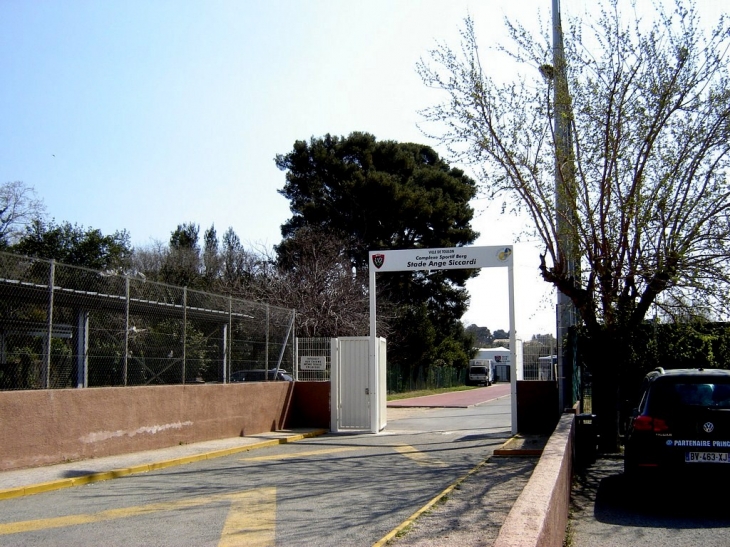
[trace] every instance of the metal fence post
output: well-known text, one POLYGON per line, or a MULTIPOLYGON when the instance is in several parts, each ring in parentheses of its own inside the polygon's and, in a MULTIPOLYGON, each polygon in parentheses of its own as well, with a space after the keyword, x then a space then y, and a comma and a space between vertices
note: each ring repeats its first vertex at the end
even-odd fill
POLYGON ((186 380, 186 349, 187 341, 186 336, 187 314, 187 287, 183 287, 183 317, 182 340, 183 344, 182 351, 182 384, 185 384, 186 380))
MULTIPOLYGON (((280 369, 282 364, 288 341, 290 337, 295 338, 294 333, 294 321, 295 317, 293 313, 291 318, 290 318, 288 327, 287 332, 281 345, 280 351, 275 370, 280 369)), ((276 378, 276 375, 273 377, 276 378)))
POLYGON ((125 277, 125 329, 124 346, 123 369, 123 385, 127 387, 128 379, 128 367, 129 345, 130 323, 129 325, 130 307, 130 282, 129 277, 125 277))
POLYGON ((78 309, 76 317, 76 365, 77 369, 76 384, 76 388, 88 388, 88 356, 89 334, 89 312, 86 310, 78 309))
POLYGON ((298 337, 295 336, 296 331, 295 326, 296 314, 295 310, 292 310, 292 336, 293 340, 292 359, 292 376, 296 382, 298 379, 298 368, 297 364, 298 358, 298 337))
POLYGON ((54 299, 55 271, 55 259, 52 259, 50 264, 49 279, 48 312, 47 310, 47 330, 45 344, 45 361, 43 369, 41 382, 44 389, 50 389, 51 356, 53 323, 54 299))
MULTIPOLYGON (((268 371, 269 365, 269 353, 270 331, 270 306, 266 303, 266 319, 265 342, 265 364, 264 369, 268 371)), ((268 372, 265 373, 265 380, 269 381, 268 380, 268 372)))
POLYGON ((232 327, 232 298, 229 294, 228 299, 228 323, 223 327, 225 328, 223 344, 223 376, 222 380, 224 384, 229 382, 230 376, 231 342, 230 338, 231 338, 233 332, 232 327))

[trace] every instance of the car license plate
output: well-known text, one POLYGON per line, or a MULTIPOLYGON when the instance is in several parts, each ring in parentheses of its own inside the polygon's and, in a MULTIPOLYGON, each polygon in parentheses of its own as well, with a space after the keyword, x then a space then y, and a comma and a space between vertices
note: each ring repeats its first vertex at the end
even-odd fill
POLYGON ((722 452, 685 452, 685 462, 690 463, 730 463, 729 454, 722 452))

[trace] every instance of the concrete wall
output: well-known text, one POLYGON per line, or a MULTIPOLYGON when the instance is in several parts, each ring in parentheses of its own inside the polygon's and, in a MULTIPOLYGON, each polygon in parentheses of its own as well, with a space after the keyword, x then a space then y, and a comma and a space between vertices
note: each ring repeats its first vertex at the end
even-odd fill
POLYGON ((560 417, 560 413, 557 382, 552 381, 518 381, 516 386, 517 392, 517 428, 520 433, 550 434, 556 426, 560 417))
MULTIPOLYGON (((300 424, 303 410, 292 411, 292 402, 299 389, 299 382, 267 382, 261 383, 222 384, 25 391, 0 391, 0 470, 38 466, 229 437, 249 435, 287 428, 291 418, 300 424)), ((321 388, 308 391, 304 382, 297 404, 308 413, 322 413, 328 416, 329 392, 324 395, 321 388)))
POLYGON ((561 417, 542 454, 527 484, 513 506, 504 523, 493 547, 563 547, 568 518, 572 476, 572 460, 575 413, 565 413, 561 417))

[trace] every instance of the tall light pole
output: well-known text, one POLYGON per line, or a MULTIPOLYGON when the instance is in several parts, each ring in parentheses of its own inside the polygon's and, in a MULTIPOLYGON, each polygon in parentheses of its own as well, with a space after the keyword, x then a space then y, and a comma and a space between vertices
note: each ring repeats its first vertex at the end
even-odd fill
MULTIPOLYGON (((555 150, 555 227, 558 245, 557 258, 561 262, 568 276, 577 279, 578 271, 576 264, 577 252, 574 235, 575 185, 575 176, 572 135, 572 113, 564 52, 560 8, 560 0, 552 0, 553 48, 553 75, 555 150)), ((557 329, 557 357, 559 404, 561 412, 565 407, 567 400, 566 386, 570 385, 566 376, 571 371, 566 365, 564 341, 567 337, 570 327, 577 323, 575 309, 570 298, 559 290, 556 313, 557 329)))

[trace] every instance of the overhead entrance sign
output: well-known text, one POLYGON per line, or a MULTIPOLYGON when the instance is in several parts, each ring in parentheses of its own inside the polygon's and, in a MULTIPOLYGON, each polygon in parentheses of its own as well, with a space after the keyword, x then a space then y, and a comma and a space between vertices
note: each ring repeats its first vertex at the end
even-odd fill
POLYGON ((508 266, 512 265, 512 246, 502 247, 468 247, 374 251, 370 251, 371 263, 371 272, 374 267, 376 272, 461 269, 508 266))
POLYGON ((381 421, 379 399, 385 397, 385 393, 378 393, 378 368, 376 348, 376 273, 404 271, 463 269, 472 269, 490 267, 506 267, 508 271, 508 286, 510 337, 512 400, 512 433, 517 434, 516 414, 516 377, 514 352, 516 344, 514 305, 513 247, 509 245, 503 246, 481 246, 370 251, 369 256, 370 332, 370 345, 369 358, 370 366, 369 395, 375 399, 370 403, 371 415, 371 431, 376 434, 384 425, 384 420, 381 421))

